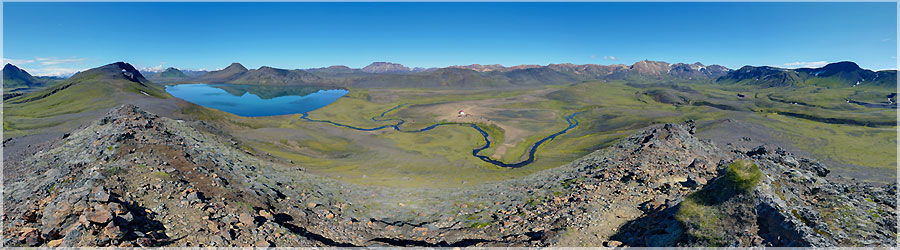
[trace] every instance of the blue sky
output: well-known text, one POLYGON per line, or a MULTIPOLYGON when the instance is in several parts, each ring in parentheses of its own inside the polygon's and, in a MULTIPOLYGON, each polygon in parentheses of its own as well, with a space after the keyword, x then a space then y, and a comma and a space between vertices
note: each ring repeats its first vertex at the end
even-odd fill
POLYGON ((237 61, 250 68, 269 66, 292 69, 345 65, 356 68, 377 61, 397 62, 412 67, 439 67, 477 63, 506 65, 564 63, 591 64, 630 64, 644 59, 677 62, 719 64, 733 69, 748 65, 768 65, 782 67, 819 66, 829 62, 849 60, 871 69, 897 69, 897 3, 522 3, 165 3, 28 3, 6 2, 3 6, 3 58, 37 75, 67 74, 117 61, 129 62, 138 67, 174 67, 186 69, 218 69, 237 61))

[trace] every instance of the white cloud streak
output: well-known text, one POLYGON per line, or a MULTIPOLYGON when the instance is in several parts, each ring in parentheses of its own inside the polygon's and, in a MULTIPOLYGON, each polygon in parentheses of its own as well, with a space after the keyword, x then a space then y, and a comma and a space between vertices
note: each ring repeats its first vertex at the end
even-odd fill
POLYGON ((826 61, 816 61, 812 62, 797 62, 787 63, 783 64, 788 68, 816 68, 824 66, 828 64, 828 62, 826 61))
POLYGON ((51 58, 44 58, 38 57, 34 59, 34 60, 38 62, 42 65, 52 65, 68 63, 75 63, 82 62, 86 59, 84 58, 71 58, 67 59, 51 58))
POLYGON ((76 73, 86 69, 82 69, 63 67, 44 67, 40 68, 22 68, 27 72, 32 75, 37 76, 50 76, 65 77, 70 76, 76 73))
POLYGON ((32 59, 19 59, 3 58, 3 64, 11 63, 36 76, 68 76, 85 69, 76 64, 84 62, 87 58, 78 58, 74 57, 70 58, 44 57, 36 57, 32 59))
POLYGON ((31 63, 35 62, 35 60, 19 59, 17 59, 3 58, 3 63, 4 65, 8 63, 10 64, 17 65, 17 66, 31 63))

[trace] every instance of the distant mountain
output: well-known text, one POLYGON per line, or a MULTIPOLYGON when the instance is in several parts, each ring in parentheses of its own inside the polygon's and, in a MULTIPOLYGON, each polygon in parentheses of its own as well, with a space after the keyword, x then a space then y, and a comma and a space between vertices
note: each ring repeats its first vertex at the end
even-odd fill
POLYGON ((455 68, 440 68, 432 71, 409 74, 370 74, 348 78, 347 79, 349 85, 360 87, 387 87, 434 88, 480 88, 503 87, 514 86, 508 80, 483 74, 472 70, 455 68))
POLYGON ((557 71, 572 75, 580 78, 589 79, 604 79, 609 78, 611 79, 617 77, 616 72, 620 75, 625 71, 629 70, 628 66, 622 64, 610 65, 605 65, 589 64, 579 65, 568 63, 563 64, 549 64, 547 67, 557 71))
POLYGON ((361 70, 357 69, 353 69, 343 65, 333 65, 335 66, 331 66, 322 68, 317 68, 307 69, 306 71, 310 72, 319 73, 357 73, 362 72, 361 70))
POLYGON ((470 64, 472 65, 453 66, 447 67, 450 68, 454 68, 467 69, 472 70, 478 72, 501 71, 505 71, 507 68, 499 64, 484 65, 478 64, 470 64))
POLYGON ((664 62, 644 60, 630 66, 621 64, 609 65, 586 64, 580 65, 568 63, 560 64, 550 64, 546 66, 534 65, 522 65, 507 67, 498 64, 490 65, 483 65, 477 64, 462 66, 451 66, 447 68, 469 69, 473 71, 505 76, 520 82, 530 82, 537 81, 551 84, 573 81, 602 80, 648 80, 687 81, 711 81, 725 74, 731 70, 719 65, 706 66, 700 63, 688 64, 679 63, 671 64, 664 62))
POLYGON ((247 72, 249 70, 239 63, 233 63, 225 68, 221 70, 213 71, 208 72, 208 73, 198 77, 197 81, 211 83, 226 83, 236 79, 247 72))
POLYGON ((715 65, 706 66, 701 63, 697 62, 693 64, 688 64, 680 63, 672 64, 668 72, 668 74, 678 78, 701 79, 716 79, 726 74, 731 71, 723 66, 715 65))
POLYGON ((320 77, 325 78, 331 80, 339 81, 354 77, 358 77, 366 75, 372 75, 374 74, 364 72, 360 69, 355 69, 342 65, 329 66, 331 67, 316 68, 306 69, 305 71, 312 73, 320 77))
POLYGON ((809 68, 789 69, 766 66, 745 66, 738 70, 729 73, 717 79, 716 82, 722 84, 731 84, 752 85, 764 87, 814 86, 833 88, 866 87, 896 88, 897 78, 897 70, 874 71, 860 68, 856 63, 845 61, 829 64, 819 68, 809 68))
POLYGON ((361 69, 363 72, 370 73, 381 74, 390 73, 397 74, 408 73, 412 72, 411 69, 403 65, 394 63, 384 62, 375 62, 361 69))
POLYGON ((375 62, 361 69, 356 69, 341 65, 303 70, 289 70, 266 67, 250 71, 237 62, 222 70, 209 72, 192 80, 198 82, 273 85, 314 85, 337 86, 383 87, 466 88, 516 87, 571 83, 575 82, 599 80, 665 81, 670 82, 712 82, 717 78, 726 74, 732 70, 718 65, 704 65, 700 63, 686 64, 681 63, 671 64, 664 62, 644 60, 629 66, 620 64, 615 65, 577 64, 521 65, 506 67, 498 64, 488 65, 475 64, 442 68, 410 68, 400 64, 385 62, 375 62))
POLYGON ((11 64, 7 64, 2 68, 3 80, 3 88, 6 90, 10 90, 20 88, 26 88, 35 87, 41 85, 43 81, 36 78, 27 72, 11 64))
POLYGON ((630 70, 635 73, 642 75, 661 76, 670 72, 672 65, 668 63, 659 61, 654 61, 644 60, 637 62, 630 67, 630 70))
POLYGON ((715 82, 725 84, 740 84, 755 85, 765 87, 778 87, 793 86, 801 84, 803 82, 798 73, 792 70, 767 66, 756 67, 752 66, 745 66, 741 68, 717 79, 715 82))
POLYGON ((194 81, 210 83, 246 84, 269 85, 320 85, 326 82, 321 77, 306 71, 297 69, 293 70, 278 69, 266 66, 261 67, 255 70, 249 70, 239 63, 233 63, 224 69, 217 71, 213 71, 197 78, 194 81))
POLYGON ((416 67, 411 69, 412 72, 431 72, 437 70, 437 68, 428 68, 420 67, 416 67))
MULTIPOLYGON (((646 81, 687 82, 711 82, 732 70, 719 65, 687 64, 680 63, 674 64, 663 62, 645 60, 631 65, 603 65, 589 64, 579 65, 568 63, 564 64, 536 65, 521 65, 506 67, 498 64, 488 65, 475 64, 434 69, 412 70, 398 64, 376 62, 357 72, 351 72, 349 68, 342 69, 346 72, 339 75, 342 80, 349 81, 350 86, 405 87, 472 88, 530 86, 568 83, 597 80, 623 80, 646 81)), ((318 69, 310 71, 325 78, 338 77, 334 70, 318 69)))
POLYGON ((178 69, 171 67, 170 67, 156 75, 162 78, 185 78, 187 77, 183 72, 178 69))
POLYGON ((472 70, 478 72, 490 72, 495 71, 504 72, 521 69, 539 68, 543 66, 537 65, 519 65, 510 67, 506 67, 499 64, 484 65, 478 64, 470 64, 472 65, 455 66, 451 66, 447 68, 454 68, 467 69, 472 70))
POLYGON ((243 84, 278 85, 295 85, 314 84, 322 82, 322 78, 314 74, 299 69, 291 70, 280 69, 264 66, 256 70, 251 70, 246 72, 236 79, 234 79, 228 83, 243 84))
POLYGON ((572 82, 577 82, 581 80, 577 77, 554 70, 549 67, 536 67, 534 68, 530 68, 516 69, 504 72, 498 72, 500 76, 505 77, 511 83, 517 85, 537 85, 552 84, 572 82))
POLYGON ((170 67, 165 70, 155 74, 154 74, 148 78, 155 82, 166 82, 181 81, 190 78, 180 70, 172 67, 170 67))
POLYGON ((204 70, 194 70, 180 69, 180 70, 187 78, 191 79, 199 77, 208 73, 210 71, 204 70))

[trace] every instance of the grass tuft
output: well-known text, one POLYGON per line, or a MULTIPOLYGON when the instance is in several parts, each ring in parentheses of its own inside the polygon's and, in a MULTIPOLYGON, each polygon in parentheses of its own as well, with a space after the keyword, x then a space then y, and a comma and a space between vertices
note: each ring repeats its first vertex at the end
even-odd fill
POLYGON ((720 207, 722 203, 737 195, 750 193, 755 189, 762 176, 757 166, 751 162, 743 160, 737 160, 727 166, 724 175, 713 183, 701 190, 691 194, 682 202, 676 215, 676 219, 689 230, 686 232, 704 246, 725 246, 730 242, 725 236, 730 225, 723 220, 725 215, 720 207))

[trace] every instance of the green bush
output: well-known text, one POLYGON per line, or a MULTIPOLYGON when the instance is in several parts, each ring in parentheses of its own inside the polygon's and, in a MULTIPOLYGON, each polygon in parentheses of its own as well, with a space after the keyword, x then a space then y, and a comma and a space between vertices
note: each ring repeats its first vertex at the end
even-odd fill
POLYGON ((747 193, 753 191, 761 178, 762 174, 756 165, 751 162, 743 160, 737 160, 726 167, 725 179, 734 187, 737 188, 737 191, 747 193))

